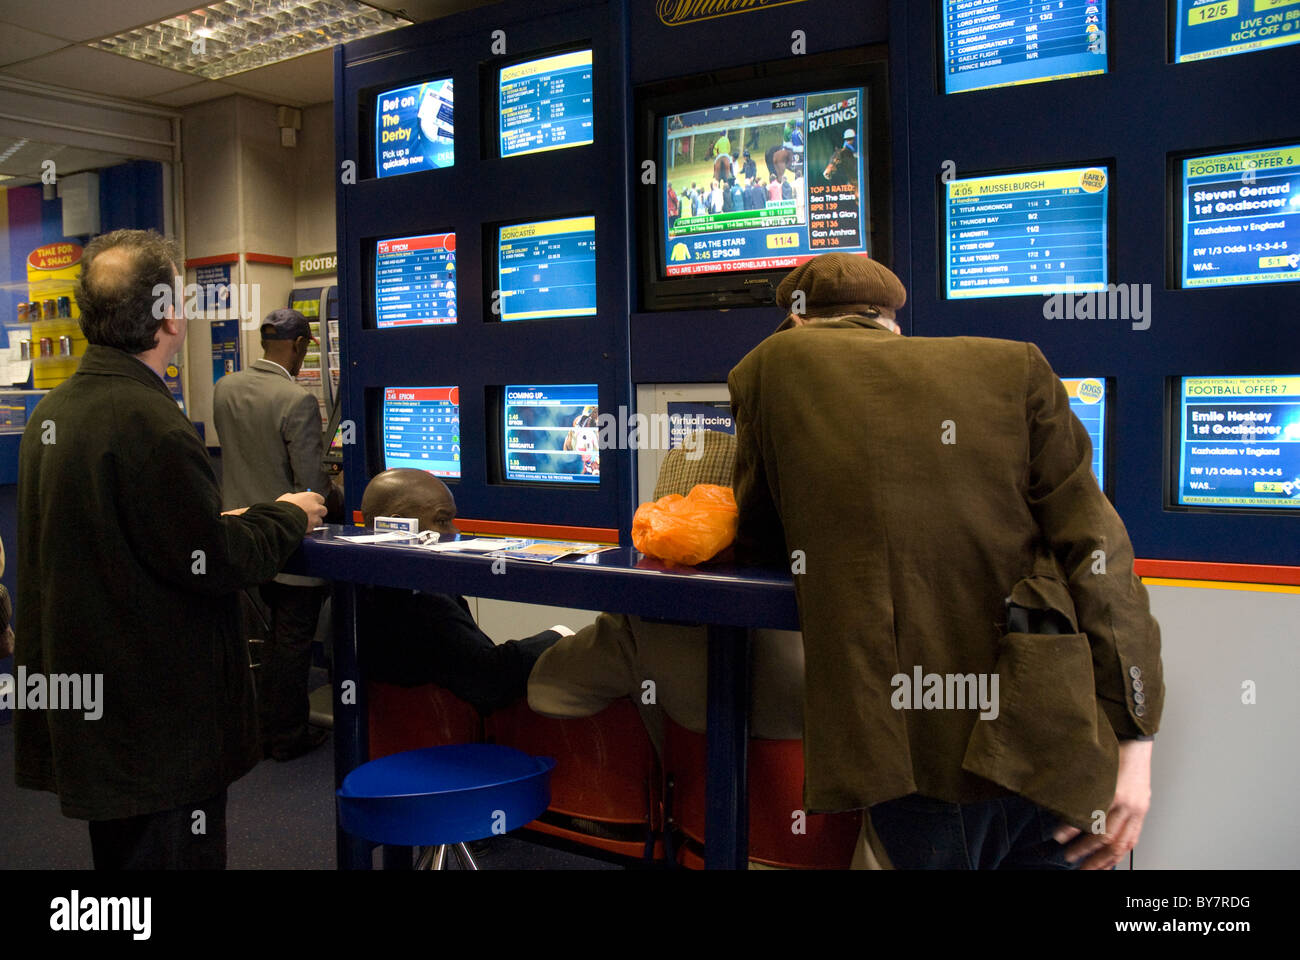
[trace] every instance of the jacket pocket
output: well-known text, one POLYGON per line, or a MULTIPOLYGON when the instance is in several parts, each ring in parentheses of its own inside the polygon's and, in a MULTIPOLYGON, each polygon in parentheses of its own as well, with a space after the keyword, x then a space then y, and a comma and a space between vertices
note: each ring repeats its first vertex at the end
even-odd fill
POLYGON ((1098 809, 1107 810, 1114 795, 1117 767, 1117 742, 1108 722, 1099 711, 1095 694, 1090 643, 1083 633, 1055 634, 1009 633, 1003 637, 995 670, 999 691, 996 716, 976 721, 963 761, 963 769, 992 781, 1057 814, 1075 826, 1086 827, 1098 809))

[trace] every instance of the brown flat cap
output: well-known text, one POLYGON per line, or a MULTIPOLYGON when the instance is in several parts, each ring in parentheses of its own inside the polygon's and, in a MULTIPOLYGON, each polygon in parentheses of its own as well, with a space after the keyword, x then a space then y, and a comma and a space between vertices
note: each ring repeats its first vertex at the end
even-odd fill
POLYGON ((795 268, 780 284, 776 293, 776 302, 789 313, 796 291, 804 292, 803 316, 835 316, 865 312, 871 307, 898 310, 906 301, 906 292, 899 278, 886 267, 866 256, 833 252, 820 255, 795 268))

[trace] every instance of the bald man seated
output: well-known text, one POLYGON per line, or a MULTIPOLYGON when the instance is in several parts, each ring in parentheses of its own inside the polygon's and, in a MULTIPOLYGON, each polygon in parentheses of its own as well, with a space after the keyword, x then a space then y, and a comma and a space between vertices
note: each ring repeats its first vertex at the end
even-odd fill
MULTIPOLYGON (((564 627, 550 629, 525 639, 497 644, 479 629, 463 597, 383 587, 357 587, 359 637, 365 675, 371 679, 410 687, 434 682, 468 703, 485 716, 524 697, 528 678, 536 659, 564 634, 573 632, 564 627)), ((419 519, 420 529, 455 537, 456 503, 445 483, 423 470, 394 468, 377 475, 365 489, 361 507, 367 525, 378 515, 419 519)))

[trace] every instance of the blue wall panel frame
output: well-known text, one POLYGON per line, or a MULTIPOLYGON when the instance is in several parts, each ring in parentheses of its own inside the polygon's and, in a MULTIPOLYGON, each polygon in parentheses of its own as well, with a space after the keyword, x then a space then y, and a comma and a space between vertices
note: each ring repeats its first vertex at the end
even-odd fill
POLYGON ((1170 511, 1165 508, 1165 394, 1167 377, 1186 375, 1271 375, 1300 372, 1296 327, 1300 289, 1294 283, 1193 291, 1166 288, 1166 252, 1173 244, 1167 220, 1169 154, 1300 137, 1300 91, 1279 78, 1300 76, 1300 49, 1292 47, 1188 64, 1168 63, 1166 0, 1111 0, 1108 74, 944 96, 939 90, 937 2, 911 4, 908 32, 894 39, 911 50, 909 108, 913 262, 911 292, 912 333, 927 336, 977 335, 1033 341, 1061 376, 1114 377, 1114 502, 1131 535, 1137 556, 1142 558, 1287 565, 1300 563, 1300 517, 1170 511), (948 301, 942 298, 940 165, 951 159, 959 176, 1010 167, 1073 165, 1098 158, 1112 161, 1113 283, 1151 284, 1150 329, 1134 330, 1131 322, 1045 320, 1043 296, 948 301))
POLYGON ((597 383, 602 414, 632 407, 627 338, 628 188, 626 25, 621 3, 568 4, 552 0, 495 5, 347 45, 336 52, 336 156, 357 162, 358 182, 337 185, 341 301, 346 342, 345 417, 356 422, 358 443, 345 450, 348 507, 358 508, 365 482, 380 467, 375 427, 379 391, 386 386, 459 386, 461 407, 462 479, 451 484, 461 515, 477 519, 619 528, 627 539, 631 518, 631 456, 628 450, 601 451, 601 483, 597 489, 489 483, 489 388, 514 383, 597 383), (490 223, 576 214, 596 215, 597 261, 597 316, 506 323, 492 322, 485 281, 484 227, 490 223), (483 99, 496 100, 492 66, 586 42, 593 48, 594 144, 503 160, 485 148, 483 99), (379 179, 366 179, 371 131, 359 129, 364 92, 442 74, 454 77, 455 165, 450 168, 379 179), (454 230, 457 236, 457 324, 408 329, 373 330, 366 265, 375 239, 454 230), (505 31, 506 54, 492 55, 493 31, 505 31))

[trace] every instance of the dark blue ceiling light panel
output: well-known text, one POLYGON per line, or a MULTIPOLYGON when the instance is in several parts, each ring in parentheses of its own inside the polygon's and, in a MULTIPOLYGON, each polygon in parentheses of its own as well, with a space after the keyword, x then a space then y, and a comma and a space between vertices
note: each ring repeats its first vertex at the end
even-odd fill
POLYGON ((948 94, 1102 74, 1107 71, 1107 0, 942 0, 942 40, 944 89, 948 94))

